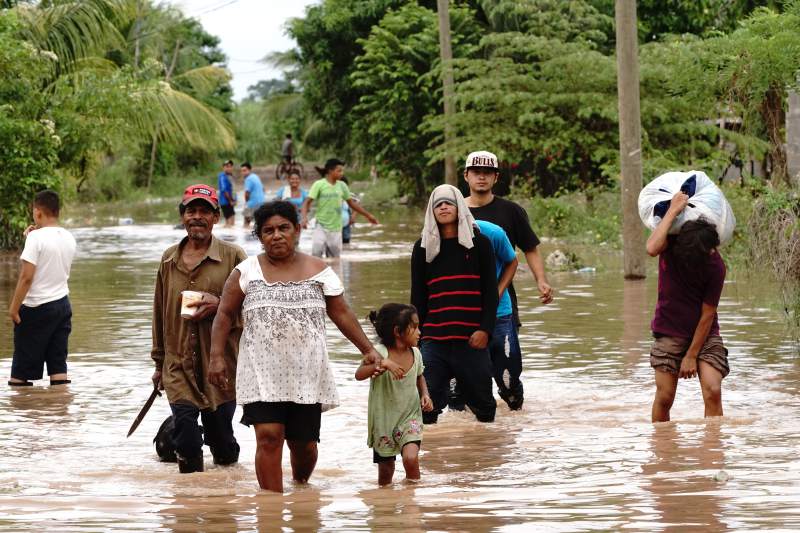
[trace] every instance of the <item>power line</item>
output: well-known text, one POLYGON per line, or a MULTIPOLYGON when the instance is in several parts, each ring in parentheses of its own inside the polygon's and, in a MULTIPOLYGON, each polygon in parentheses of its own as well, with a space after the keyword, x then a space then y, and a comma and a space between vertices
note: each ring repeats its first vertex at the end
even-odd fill
POLYGON ((195 16, 204 15, 222 9, 231 5, 239 2, 241 0, 228 0, 214 7, 192 14, 191 16, 195 16))

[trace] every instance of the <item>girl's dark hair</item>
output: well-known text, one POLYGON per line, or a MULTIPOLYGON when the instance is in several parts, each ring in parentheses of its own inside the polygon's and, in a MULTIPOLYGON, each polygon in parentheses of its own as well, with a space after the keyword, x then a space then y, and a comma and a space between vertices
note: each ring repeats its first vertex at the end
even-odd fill
POLYGON ((285 218, 295 225, 299 224, 298 214, 293 204, 287 201, 278 200, 264 203, 253 213, 254 223, 253 235, 258 239, 260 239, 261 230, 266 221, 273 216, 277 215, 285 218))
POLYGON ((336 158, 331 158, 326 161, 324 167, 314 167, 321 176, 323 176, 340 165, 344 166, 344 162, 336 158))
POLYGON ((675 256, 685 267, 693 269, 703 267, 709 259, 711 251, 720 245, 719 237, 715 226, 706 219, 702 218, 684 223, 674 241, 673 252, 675 256))
POLYGON ((402 333, 406 331, 411 324, 413 315, 417 314, 416 308, 409 304, 389 303, 382 306, 377 312, 373 310, 369 313, 368 318, 373 325, 381 343, 388 348, 394 347, 395 343, 394 327, 396 327, 402 333))

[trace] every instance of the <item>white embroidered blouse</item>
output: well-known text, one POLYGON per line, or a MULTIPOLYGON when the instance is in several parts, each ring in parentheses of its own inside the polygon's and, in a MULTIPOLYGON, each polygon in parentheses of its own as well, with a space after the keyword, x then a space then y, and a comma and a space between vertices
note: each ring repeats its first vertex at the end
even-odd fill
POLYGON ((237 403, 242 405, 255 402, 280 402, 284 401, 306 404, 321 403, 323 411, 336 407, 339 403, 333 372, 328 358, 325 331, 326 304, 325 297, 343 294, 343 285, 330 266, 308 279, 296 282, 269 282, 265 279, 257 256, 252 256, 235 267, 240 273, 240 286, 245 295, 243 306, 244 328, 240 343, 236 376, 236 391, 237 403))

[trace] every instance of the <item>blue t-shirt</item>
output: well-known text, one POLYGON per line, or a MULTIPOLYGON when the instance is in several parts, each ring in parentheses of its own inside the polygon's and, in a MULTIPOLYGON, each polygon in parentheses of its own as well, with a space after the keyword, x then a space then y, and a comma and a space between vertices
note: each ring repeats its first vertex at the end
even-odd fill
POLYGON ((262 183, 259 176, 254 173, 250 173, 246 178, 244 182, 244 190, 250 194, 246 204, 248 208, 255 209, 264 203, 265 197, 262 183))
MULTIPOLYGON (((498 225, 482 220, 476 220, 476 223, 481 233, 491 241, 496 261, 496 274, 499 281, 502 272, 506 265, 516 258, 515 250, 511 244, 505 231, 498 225)), ((511 300, 507 290, 505 290, 499 300, 496 316, 501 317, 512 314, 511 300)))
POLYGON ((228 192, 232 199, 234 195, 232 183, 229 177, 225 172, 221 172, 218 176, 218 198, 220 206, 225 206, 230 204, 227 198, 224 193, 228 192))
POLYGON ((288 201, 293 204, 298 212, 300 212, 302 205, 304 201, 308 195, 308 191, 301 188, 300 191, 301 195, 297 198, 290 197, 291 191, 290 187, 285 185, 279 189, 276 193, 275 199, 288 201))

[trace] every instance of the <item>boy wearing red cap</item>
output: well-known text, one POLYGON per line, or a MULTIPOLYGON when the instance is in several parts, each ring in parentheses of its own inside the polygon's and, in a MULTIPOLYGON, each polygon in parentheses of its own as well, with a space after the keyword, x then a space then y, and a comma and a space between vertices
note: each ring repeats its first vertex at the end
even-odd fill
MULTIPOLYGON (((213 237, 212 231, 221 216, 216 190, 208 185, 198 184, 186 187, 179 210, 187 236, 164 252, 157 274, 153 311, 153 346, 151 355, 156 367, 152 378, 155 385, 165 389, 174 419, 173 439, 181 473, 204 471, 202 444, 210 446, 215 464, 232 464, 238 461, 239 447, 233 434, 232 421, 235 408, 235 384, 223 391, 209 384, 206 375, 209 361, 211 329, 225 281, 235 266, 247 257, 241 247, 213 237), (183 290, 202 292, 201 301, 190 305, 196 308, 191 318, 182 318, 180 309, 183 290), (198 414, 202 418, 203 429, 197 423, 198 414)), ((240 320, 234 327, 226 342, 225 357, 229 376, 235 376, 236 359, 241 328, 240 320)))

